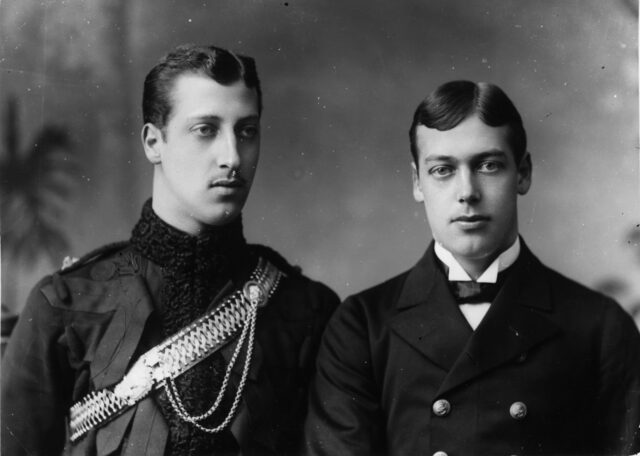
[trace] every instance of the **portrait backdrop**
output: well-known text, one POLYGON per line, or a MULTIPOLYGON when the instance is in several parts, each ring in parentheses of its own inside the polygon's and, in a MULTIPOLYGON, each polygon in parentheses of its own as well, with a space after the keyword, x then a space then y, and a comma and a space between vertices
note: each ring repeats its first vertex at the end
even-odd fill
POLYGON ((438 85, 452 79, 494 82, 504 89, 522 113, 533 161, 532 191, 520 199, 520 230, 532 250, 546 263, 574 279, 614 295, 631 312, 640 301, 640 217, 638 205, 638 64, 637 3, 630 0, 405 0, 401 1, 243 0, 1 0, 0 5, 0 92, 3 177, 2 250, 2 301, 5 312, 18 312, 37 278, 59 267, 64 255, 79 256, 105 243, 127 239, 144 200, 150 196, 152 168, 145 160, 140 140, 142 82, 147 71, 169 50, 180 43, 212 43, 256 58, 264 92, 261 158, 255 183, 243 216, 247 240, 272 246, 312 277, 328 284, 343 298, 413 266, 431 240, 422 205, 412 201, 408 131, 416 104, 438 85))

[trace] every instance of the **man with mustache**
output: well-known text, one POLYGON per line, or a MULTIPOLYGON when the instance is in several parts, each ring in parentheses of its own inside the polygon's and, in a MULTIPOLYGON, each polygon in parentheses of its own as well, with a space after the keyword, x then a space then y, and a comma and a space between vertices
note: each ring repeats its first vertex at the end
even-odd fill
POLYGON ((148 73, 144 83, 142 141, 146 156, 154 167, 152 198, 145 205, 129 241, 106 247, 88 255, 71 266, 42 280, 33 290, 7 348, 2 371, 2 453, 8 455, 237 455, 279 455, 294 452, 301 438, 308 385, 323 327, 338 302, 337 296, 325 286, 305 277, 271 249, 246 243, 240 217, 256 171, 260 147, 261 90, 254 60, 215 46, 182 46, 167 55, 148 73))
POLYGON ((399 455, 596 454, 628 454, 640 451, 640 336, 630 316, 610 299, 576 283, 541 264, 518 235, 517 198, 530 190, 532 166, 521 117, 509 98, 495 85, 454 80, 439 87, 417 107, 410 130, 414 200, 424 204, 433 239, 421 260, 407 272, 347 299, 329 321, 318 356, 317 371, 310 395, 310 408, 306 426, 306 442, 309 455, 399 455))

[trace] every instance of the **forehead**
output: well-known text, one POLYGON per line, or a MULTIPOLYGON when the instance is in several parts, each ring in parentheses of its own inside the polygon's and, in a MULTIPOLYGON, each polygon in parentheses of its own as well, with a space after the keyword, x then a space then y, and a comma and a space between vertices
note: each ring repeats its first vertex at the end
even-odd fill
POLYGON ((502 151, 513 157, 513 151, 509 141, 509 126, 492 127, 485 124, 478 116, 474 115, 466 119, 452 129, 443 131, 421 125, 416 128, 416 142, 421 160, 427 160, 433 157, 449 157, 453 159, 461 159, 470 158, 474 155, 490 151, 502 151))
POLYGON ((195 73, 188 73, 178 76, 175 80, 170 94, 171 104, 171 118, 202 116, 214 116, 224 118, 239 118, 258 115, 258 98, 256 90, 248 88, 241 80, 229 85, 222 85, 208 76, 195 73))

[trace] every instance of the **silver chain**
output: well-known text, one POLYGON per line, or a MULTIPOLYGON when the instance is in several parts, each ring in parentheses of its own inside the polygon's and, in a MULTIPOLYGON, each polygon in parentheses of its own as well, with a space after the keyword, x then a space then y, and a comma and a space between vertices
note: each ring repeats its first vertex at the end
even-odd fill
POLYGON ((258 305, 256 301, 252 301, 248 318, 245 322, 241 335, 237 343, 236 347, 227 367, 219 392, 213 405, 205 412, 199 415, 192 415, 187 412, 183 402, 179 395, 174 378, 167 379, 163 382, 166 393, 175 412, 182 420, 191 424, 202 431, 208 433, 217 433, 224 429, 231 421, 235 415, 247 378, 250 366, 254 344, 256 318, 258 305), (237 388, 233 403, 226 417, 221 424, 213 428, 209 428, 202 425, 199 422, 209 417, 217 410, 226 392, 231 373, 244 344, 248 332, 249 335, 244 364, 240 382, 237 388))
POLYGON ((158 387, 164 388, 172 406, 179 417, 205 432, 216 433, 229 425, 237 410, 247 378, 253 353, 258 308, 264 306, 277 288, 283 273, 261 257, 258 264, 241 290, 232 293, 213 311, 195 321, 162 343, 143 354, 134 364, 120 382, 113 387, 90 393, 72 406, 69 411, 70 440, 74 442, 91 430, 101 426, 141 400, 158 387), (226 371, 215 401, 211 408, 200 415, 194 416, 188 413, 179 395, 174 379, 211 354, 239 332, 241 333, 226 371), (228 388, 232 370, 246 344, 246 351, 241 379, 231 408, 225 420, 218 426, 209 429, 198 423, 213 414, 220 406, 228 388))

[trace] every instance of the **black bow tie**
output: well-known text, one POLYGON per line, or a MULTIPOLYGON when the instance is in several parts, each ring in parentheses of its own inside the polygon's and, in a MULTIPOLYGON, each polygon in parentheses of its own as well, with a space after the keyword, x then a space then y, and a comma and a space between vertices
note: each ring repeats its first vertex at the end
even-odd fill
POLYGON ((499 280, 497 283, 481 283, 470 281, 453 281, 449 282, 450 288, 455 299, 458 304, 466 304, 489 303, 493 302, 502 285, 502 281, 499 280))
MULTIPOLYGON (((502 287, 513 268, 511 265, 506 269, 502 270, 498 274, 496 283, 480 283, 472 281, 448 281, 448 285, 457 304, 468 304, 491 303, 494 301, 498 293, 502 287)), ((448 266, 441 261, 436 257, 437 263, 444 275, 446 280, 449 270, 448 266)))

